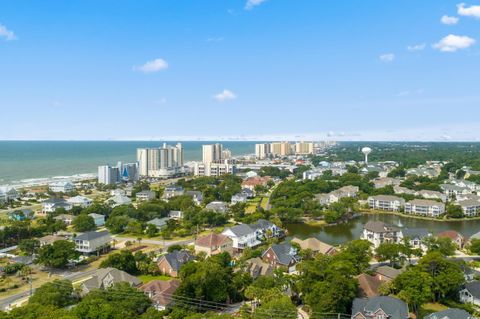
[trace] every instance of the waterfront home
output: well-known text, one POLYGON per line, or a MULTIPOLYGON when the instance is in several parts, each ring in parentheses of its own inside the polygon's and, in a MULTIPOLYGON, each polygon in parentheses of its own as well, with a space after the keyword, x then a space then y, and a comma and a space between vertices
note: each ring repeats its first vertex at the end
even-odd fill
POLYGON ((432 200, 428 200, 414 199, 414 200, 407 202, 404 209, 405 213, 430 217, 438 217, 445 213, 445 204, 432 200))
POLYGON ((437 234, 437 237, 442 238, 447 237, 445 238, 450 238, 457 246, 460 250, 461 249, 464 247, 465 243, 465 237, 461 234, 456 231, 452 230, 448 230, 437 234))
POLYGON ((272 265, 262 260, 259 256, 255 258, 251 258, 244 263, 246 264, 245 271, 249 273, 253 279, 256 279, 261 276, 268 276, 272 274, 274 270, 274 269, 272 265))
POLYGON ((462 309, 454 308, 448 308, 448 309, 432 313, 424 317, 424 319, 474 319, 475 317, 466 311, 462 309))
POLYGON ((175 210, 171 210, 170 212, 169 210, 168 218, 176 220, 184 219, 183 218, 184 215, 182 211, 175 210))
POLYGON ((275 268, 282 267, 286 267, 288 273, 292 273, 296 271, 295 266, 300 261, 300 257, 297 251, 289 242, 283 242, 279 244, 274 244, 265 250, 262 255, 262 259, 270 264, 275 268))
POLYGON ((415 191, 414 195, 422 197, 425 199, 437 200, 441 200, 442 202, 446 202, 447 200, 447 195, 437 191, 427 190, 421 190, 416 192, 415 191))
POLYGON ((58 193, 69 193, 75 191, 75 186, 72 182, 68 181, 58 181, 49 184, 49 189, 51 192, 58 193))
POLYGON ((467 303, 472 304, 476 306, 480 306, 480 281, 473 281, 465 283, 464 288, 460 290, 459 294, 460 298, 461 303, 467 303))
POLYGON ((352 306, 352 319, 378 319, 382 318, 395 319, 408 319, 409 317, 408 306, 404 301, 390 296, 375 296, 377 297, 365 298, 354 298, 352 306))
POLYGON ((211 233, 206 235, 198 237, 195 241, 194 250, 195 248, 195 254, 199 254, 201 252, 205 252, 207 256, 218 254, 223 252, 227 252, 232 255, 233 251, 233 240, 225 235, 215 233, 211 233))
POLYGON ((108 199, 107 199, 106 203, 112 207, 114 208, 115 207, 125 205, 130 205, 131 203, 131 199, 124 195, 123 195, 118 194, 114 196, 108 199))
POLYGON ((86 255, 91 254, 105 252, 109 250, 111 241, 111 237, 109 232, 105 230, 106 231, 98 231, 100 232, 92 231, 86 232, 74 237, 75 246, 76 246, 75 250, 81 253, 86 255))
POLYGON ((16 200, 20 198, 20 194, 19 193, 14 187, 7 185, 2 185, 4 186, 0 186, 0 204, 7 203, 12 202, 10 201, 16 200))
POLYGON ((15 210, 8 213, 8 214, 9 219, 16 221, 23 221, 27 219, 33 219, 34 217, 34 212, 30 209, 23 209, 19 210, 15 210))
POLYGON ((105 216, 100 214, 95 213, 91 213, 87 215, 91 217, 94 219, 94 222, 97 227, 103 226, 105 223, 105 216))
POLYGON ((234 205, 238 203, 246 203, 248 198, 246 194, 242 193, 236 193, 238 194, 234 194, 231 198, 231 204, 234 205))
POLYGON ((373 244, 374 248, 377 248, 380 244, 385 242, 398 243, 402 240, 403 236, 401 230, 398 228, 379 221, 368 221, 364 226, 363 233, 362 231, 361 239, 367 240, 373 244))
POLYGON ((79 207, 84 208, 89 206, 92 204, 92 200, 86 197, 82 196, 76 196, 74 197, 68 198, 67 201, 69 203, 73 206, 75 207, 79 207))
POLYGON ((193 201, 196 205, 201 205, 203 201, 203 193, 199 191, 186 191, 185 194, 186 195, 191 197, 193 201))
POLYGON ((450 198, 455 197, 459 195, 463 195, 470 194, 473 192, 470 188, 449 184, 441 184, 440 187, 444 193, 445 194, 450 198))
POLYGON ((302 240, 298 238, 293 238, 290 242, 298 244, 302 250, 307 250, 307 249, 313 252, 314 253, 318 253, 326 255, 335 255, 337 252, 336 248, 313 237, 311 237, 304 240, 302 240))
POLYGON ((407 238, 411 247, 414 249, 420 249, 424 252, 426 252, 428 248, 427 247, 424 243, 425 239, 432 236, 432 235, 428 230, 421 228, 406 228, 402 230, 402 234, 403 238, 407 238))
POLYGON ((456 204, 460 206, 462 209, 464 215, 468 217, 472 217, 478 215, 480 211, 480 201, 477 199, 467 199, 465 200, 461 200, 456 202, 456 204))
POLYGON ((57 209, 62 208, 66 210, 67 211, 71 210, 73 206, 62 198, 51 198, 42 202, 42 212, 43 214, 52 213, 56 211, 57 209))
POLYGON ((136 193, 136 197, 135 195, 137 201, 142 202, 150 201, 156 198, 156 192, 154 191, 149 190, 146 190, 136 193))
POLYGON ((414 195, 415 193, 415 191, 407 188, 406 187, 398 186, 394 186, 393 189, 395 194, 407 194, 414 195))
POLYGON ((246 224, 242 224, 227 228, 221 233, 228 237, 232 240, 232 246, 235 252, 241 251, 246 248, 252 248, 257 246, 261 244, 261 241, 257 237, 256 231, 246 224))
POLYGON ((258 238, 262 240, 270 238, 279 237, 283 237, 284 233, 281 228, 280 228, 273 223, 264 219, 259 219, 254 223, 248 225, 254 230, 257 237, 258 238))
POLYGON ((222 201, 213 201, 209 203, 204 207, 208 210, 211 210, 218 213, 226 213, 228 209, 228 204, 222 201))
POLYGON ((159 230, 161 230, 167 227, 167 221, 171 218, 166 217, 162 218, 158 218, 158 217, 146 222, 147 225, 153 225, 159 230))
POLYGON ((110 268, 102 268, 98 269, 85 281, 81 285, 81 295, 84 296, 90 292, 94 290, 102 290, 107 289, 117 284, 122 282, 127 283, 131 286, 136 287, 140 285, 141 281, 137 278, 121 270, 114 268, 108 267, 110 268))
POLYGON ((374 188, 378 189, 379 188, 383 188, 389 186, 399 186, 401 182, 401 180, 397 178, 385 177, 381 178, 377 178, 372 181, 374 185, 374 188))
POLYGON ((76 216, 69 214, 61 214, 54 217, 54 220, 61 221, 67 225, 67 226, 72 224, 76 216))
POLYGON ((368 197, 368 204, 371 209, 374 209, 390 211, 400 211, 401 209, 405 204, 405 200, 402 198, 397 196, 387 195, 379 195, 375 196, 372 196, 368 197))
POLYGON ((180 285, 180 281, 175 279, 164 281, 166 280, 154 280, 140 286, 139 289, 143 291, 150 299, 152 302, 152 306, 158 311, 162 311, 166 309, 173 301, 173 295, 180 285))
POLYGON ((161 273, 174 277, 177 277, 179 273, 181 267, 188 262, 194 260, 194 256, 185 250, 176 250, 165 255, 161 256, 157 263, 159 269, 161 273))
POLYGON ((162 197, 162 199, 166 199, 167 200, 173 197, 177 196, 181 196, 185 194, 183 187, 175 185, 172 185, 165 187, 162 197))

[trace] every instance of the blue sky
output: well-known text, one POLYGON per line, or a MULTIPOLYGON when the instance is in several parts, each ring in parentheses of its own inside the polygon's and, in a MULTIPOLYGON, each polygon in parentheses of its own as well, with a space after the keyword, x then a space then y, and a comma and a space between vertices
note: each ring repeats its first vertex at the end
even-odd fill
POLYGON ((480 136, 480 42, 480 0, 463 4, 459 1, 417 0, 388 1, 282 0, 190 0, 65 0, 61 1, 3 0, 0 12, 0 126, 0 139, 77 139, 94 140, 117 139, 316 139, 361 140, 478 140, 480 136))

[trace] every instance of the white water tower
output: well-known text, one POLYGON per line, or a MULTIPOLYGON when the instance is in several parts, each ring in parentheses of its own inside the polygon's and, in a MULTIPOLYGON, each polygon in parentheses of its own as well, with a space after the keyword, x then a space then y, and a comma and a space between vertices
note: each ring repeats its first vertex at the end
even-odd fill
POLYGON ((372 151, 372 149, 368 147, 363 147, 365 148, 362 148, 361 152, 362 150, 362 152, 365 156, 365 164, 368 164, 368 156, 372 151))

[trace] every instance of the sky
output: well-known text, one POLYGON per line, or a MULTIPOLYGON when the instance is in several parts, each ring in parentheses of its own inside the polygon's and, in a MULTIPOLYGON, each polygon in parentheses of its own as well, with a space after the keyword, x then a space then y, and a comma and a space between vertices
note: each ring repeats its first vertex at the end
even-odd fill
POLYGON ((464 3, 446 0, 348 1, 326 0, 85 0, 3 0, 0 7, 0 140, 203 140, 403 140, 426 141, 480 141, 480 0, 464 3))

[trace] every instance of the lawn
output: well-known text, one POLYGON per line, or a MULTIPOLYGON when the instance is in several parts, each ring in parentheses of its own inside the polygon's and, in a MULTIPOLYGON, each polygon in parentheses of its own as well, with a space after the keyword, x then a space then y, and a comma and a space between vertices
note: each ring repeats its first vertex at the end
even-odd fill
POLYGON ((173 278, 163 275, 156 275, 158 276, 150 275, 141 275, 137 277, 144 283, 147 283, 154 280, 158 280, 167 281, 173 278))
POLYGON ((269 201, 269 198, 267 197, 263 197, 261 200, 260 205, 263 209, 267 209, 267 205, 269 201))
POLYGON ((423 304, 420 308, 418 318, 423 318, 429 314, 447 309, 448 307, 442 304, 438 303, 425 303, 427 304, 423 304))

